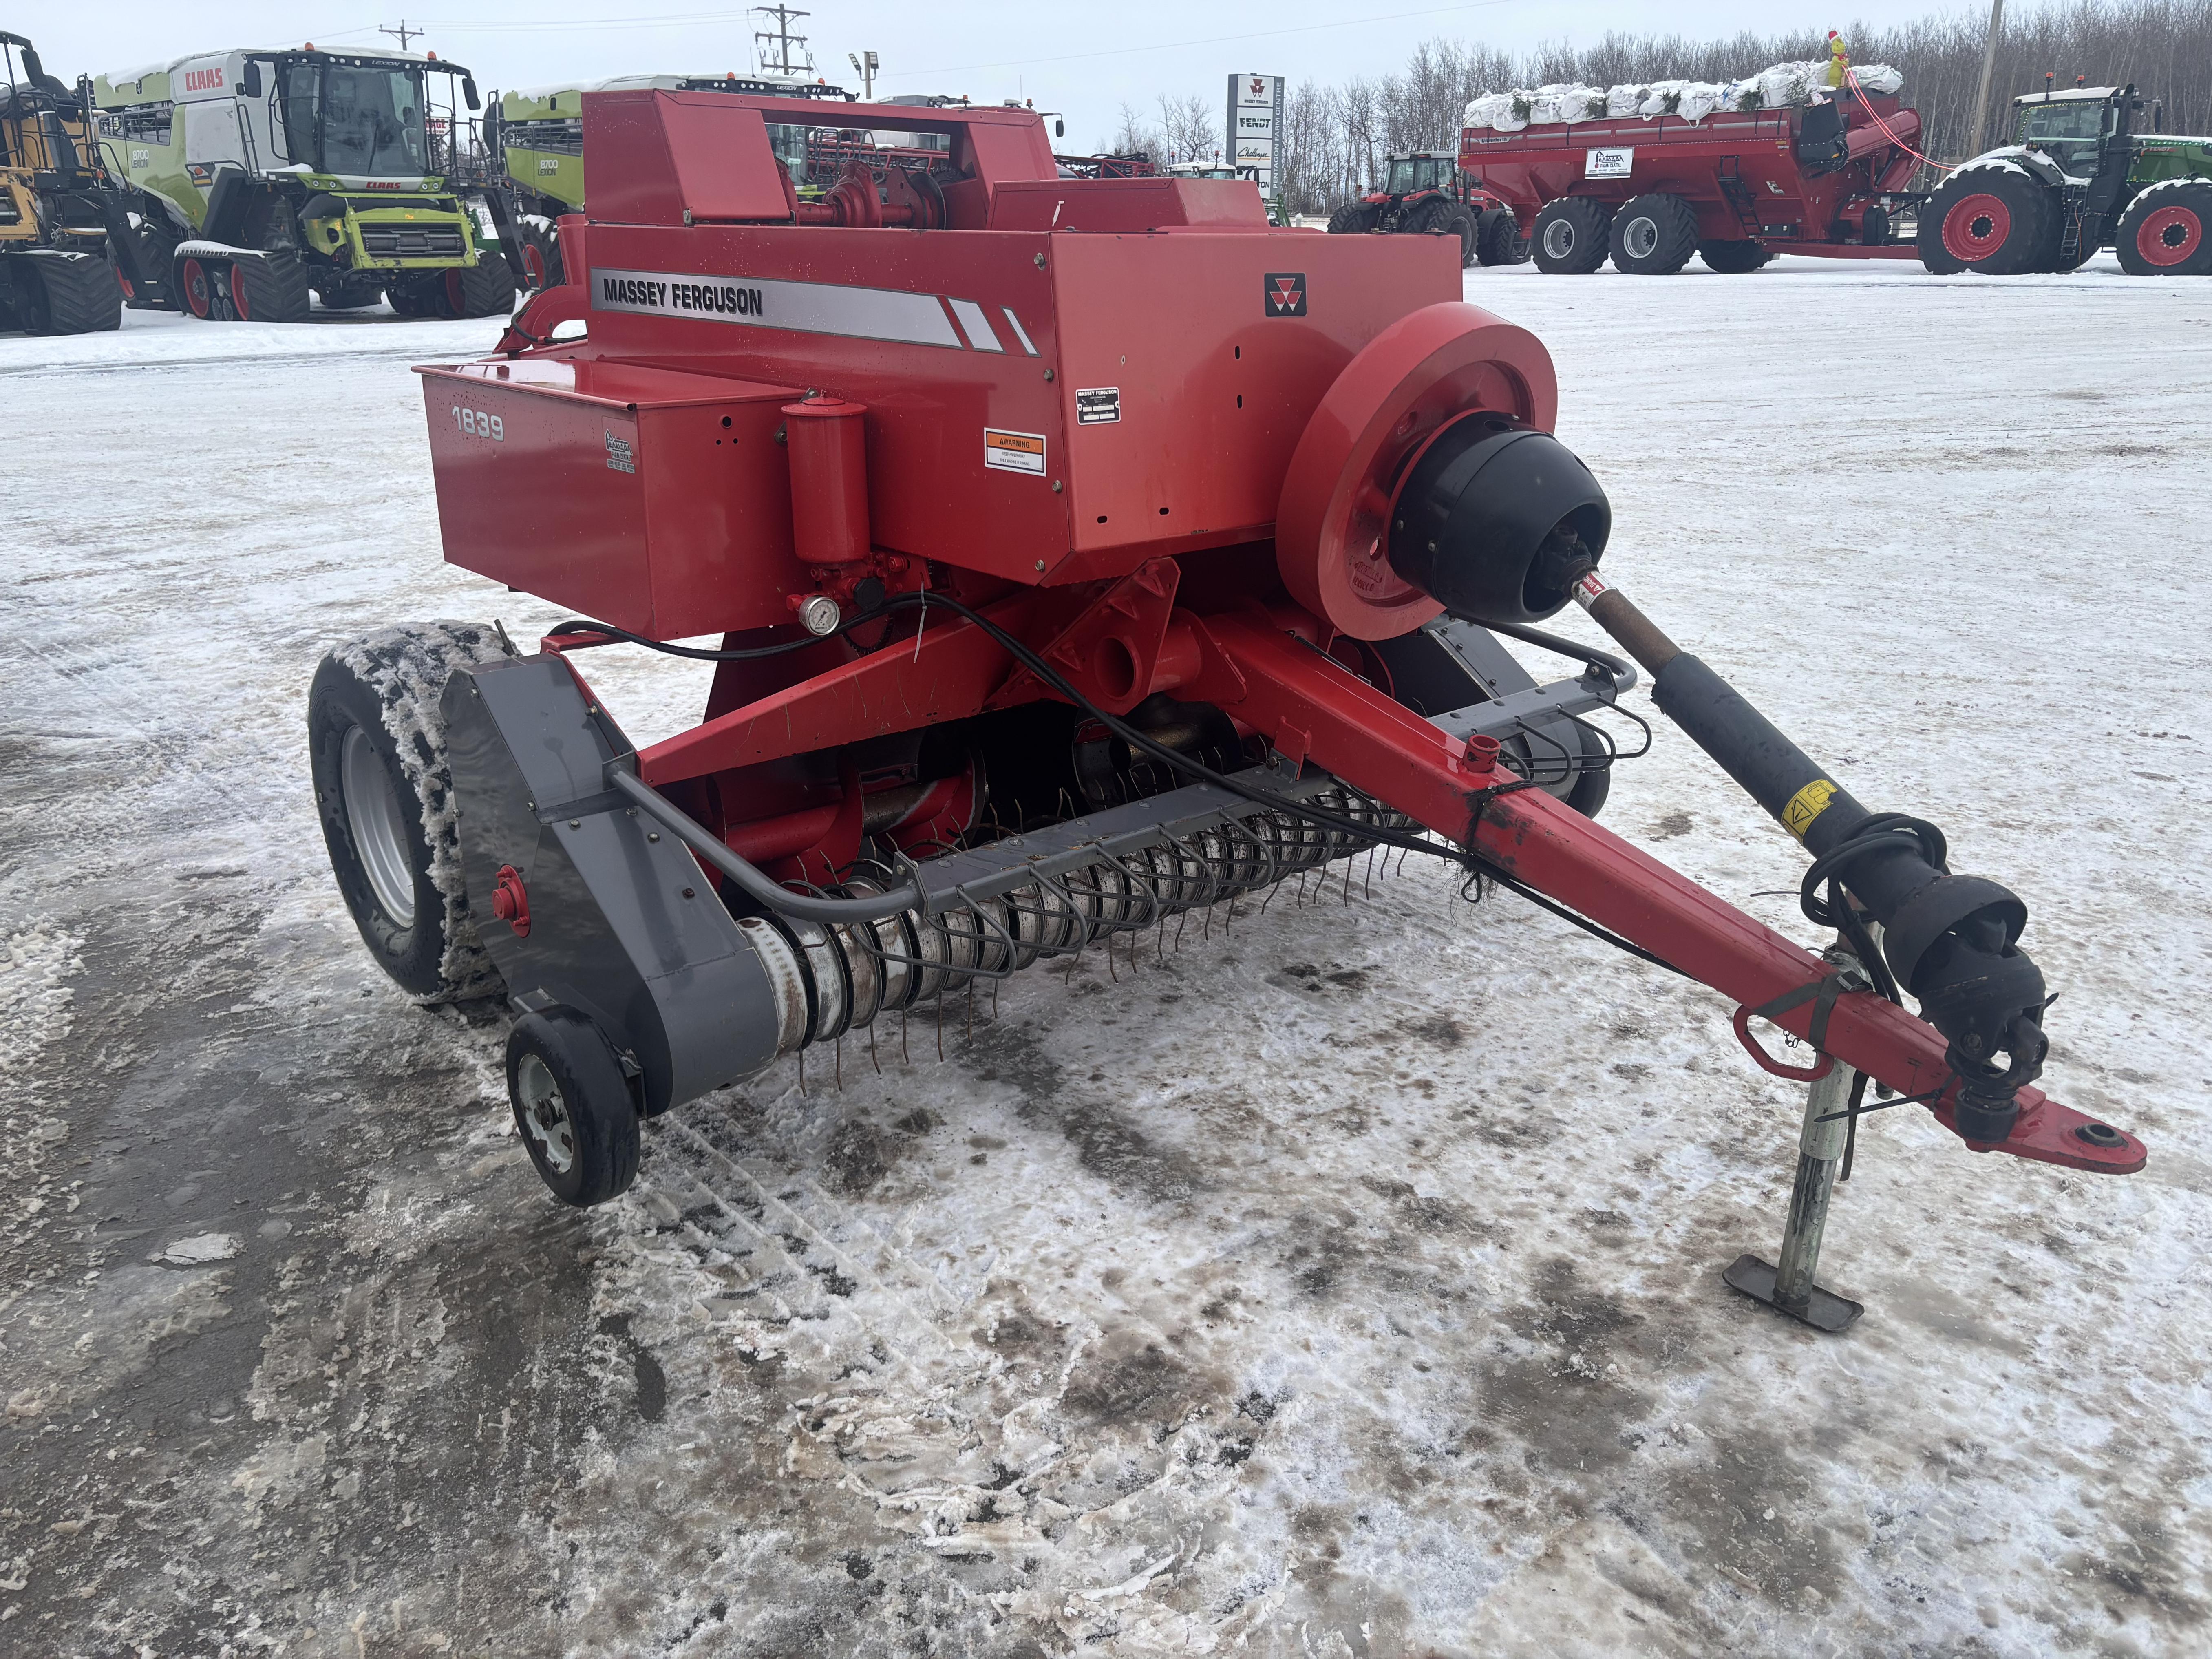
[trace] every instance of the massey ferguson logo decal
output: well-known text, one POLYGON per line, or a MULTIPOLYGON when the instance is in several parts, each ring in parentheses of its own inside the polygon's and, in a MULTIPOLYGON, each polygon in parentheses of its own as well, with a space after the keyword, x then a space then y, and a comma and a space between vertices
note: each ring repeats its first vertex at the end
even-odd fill
POLYGON ((647 310, 665 314, 717 314, 756 317, 763 313, 763 296, 760 289, 722 283, 698 283, 659 281, 604 275, 600 277, 601 300, 608 308, 647 310))
POLYGON ((1304 273, 1268 273, 1264 276, 1267 315, 1274 316, 1304 317, 1307 314, 1305 278, 1304 273))
POLYGON ((1250 79, 1249 85, 1250 93, 1256 97, 1265 94, 1267 83, 1263 77, 1255 76, 1250 79))
POLYGON ((189 70, 185 75, 185 89, 189 92, 219 90, 224 86, 224 71, 222 67, 210 69, 189 70))

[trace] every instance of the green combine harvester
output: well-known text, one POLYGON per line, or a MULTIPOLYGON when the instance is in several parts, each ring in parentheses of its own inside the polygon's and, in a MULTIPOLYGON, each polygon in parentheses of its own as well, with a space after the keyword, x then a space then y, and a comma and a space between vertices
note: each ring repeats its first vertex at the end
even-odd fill
POLYGON ((488 161, 476 143, 477 89, 468 70, 424 55, 320 52, 310 46, 296 50, 240 50, 191 58, 131 75, 100 77, 94 86, 109 171, 131 191, 143 259, 168 273, 167 304, 200 319, 298 322, 309 318, 311 291, 328 310, 356 310, 385 299, 405 316, 477 317, 507 313, 516 293, 514 269, 462 189, 471 189, 495 215, 500 204, 483 193, 488 161))
POLYGON ((2054 89, 2014 99, 2015 143, 1965 162, 1949 174, 1919 215, 1918 246, 1923 263, 1938 275, 1974 270, 1993 275, 2073 270, 2101 248, 2112 247, 2125 271, 2138 276, 2212 275, 2212 137, 2164 134, 2162 106, 2152 106, 2150 132, 2132 131, 2146 104, 2132 86, 2054 89))
MULTIPOLYGON (((486 124, 485 148, 500 159, 501 181, 512 200, 522 284, 533 289, 562 283, 563 272, 555 223, 561 216, 584 211, 585 193, 581 99, 584 92, 645 89, 726 92, 765 96, 850 100, 845 89, 817 81, 709 76, 638 75, 616 77, 586 85, 507 92, 499 96, 486 124)), ((805 179, 805 128, 770 125, 771 141, 803 188, 805 179)))

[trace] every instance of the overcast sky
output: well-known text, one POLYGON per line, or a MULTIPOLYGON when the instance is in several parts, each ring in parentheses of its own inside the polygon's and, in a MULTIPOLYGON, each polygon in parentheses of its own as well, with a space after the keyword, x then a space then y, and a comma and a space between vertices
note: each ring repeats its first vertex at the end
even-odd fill
MULTIPOLYGON (((1680 0, 1667 5, 1621 0, 1562 4, 1554 0, 1477 0, 1454 7, 1400 0, 1361 6, 1284 0, 1228 8, 1146 0, 1086 7, 945 0, 933 5, 874 0, 812 0, 804 21, 823 75, 859 88, 846 54, 873 46, 883 62, 878 93, 963 93, 980 100, 1023 97, 1067 116, 1069 147, 1086 149, 1111 137, 1123 101, 1146 107, 1162 93, 1198 93, 1223 102, 1230 72, 1264 72, 1325 82, 1396 69, 1419 41, 1443 35, 1522 49, 1547 40, 1592 40, 1612 30, 1727 35, 1741 28, 1846 27, 1848 17, 1750 0, 1680 0)), ((21 15, 9 27, 32 34, 51 70, 64 77, 131 69, 204 50, 248 45, 392 46, 378 26, 427 21, 429 32, 414 45, 469 65, 484 89, 563 83, 628 73, 749 71, 757 20, 741 7, 715 9, 709 0, 647 0, 624 11, 567 0, 430 0, 428 17, 353 8, 353 0, 243 1, 205 8, 144 0, 112 0, 21 15)), ((1946 0, 1853 0, 1850 11, 1878 25, 1947 8, 1946 0)))

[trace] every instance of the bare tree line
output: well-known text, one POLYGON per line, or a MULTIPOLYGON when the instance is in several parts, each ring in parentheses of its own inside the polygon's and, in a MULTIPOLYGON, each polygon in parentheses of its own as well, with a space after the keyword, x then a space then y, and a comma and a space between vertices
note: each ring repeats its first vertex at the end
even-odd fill
MULTIPOLYGON (((1676 77, 1727 82, 1781 61, 1826 58, 1825 30, 1697 40, 1677 35, 1610 33, 1587 47, 1554 43, 1520 55, 1480 44, 1435 40, 1417 46, 1402 73, 1328 85, 1304 82, 1287 97, 1276 170, 1287 209, 1320 214, 1377 180, 1388 155, 1456 148, 1466 103, 1482 93, 1564 82, 1602 86, 1676 77)), ((2042 9, 2007 16, 1999 40, 1988 127, 1978 135, 1967 131, 1986 38, 1988 13, 1979 5, 1886 28, 1855 26, 1840 31, 1856 63, 1893 64, 1904 73, 1903 100, 1921 113, 1927 154, 1952 161, 2007 141, 2013 94, 2043 89, 2046 72, 2068 87, 2081 76, 2091 84, 2136 84, 2145 99, 2163 100, 2166 130, 2212 133, 2212 0, 2063 0, 2042 9)), ((1162 101, 1159 121, 1143 120, 1126 106, 1115 149, 1179 160, 1206 159, 1222 148, 1222 111, 1195 95, 1162 101)))

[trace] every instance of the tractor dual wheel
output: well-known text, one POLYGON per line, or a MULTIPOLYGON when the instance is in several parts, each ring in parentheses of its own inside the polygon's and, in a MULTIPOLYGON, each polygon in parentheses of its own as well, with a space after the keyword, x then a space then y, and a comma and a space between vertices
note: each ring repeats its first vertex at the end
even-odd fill
POLYGON ((58 337, 119 329, 124 295, 116 273, 105 257, 94 253, 43 253, 8 256, 8 276, 18 325, 26 335, 58 337))
POLYGON ((1374 229, 1375 210, 1365 203, 1355 200, 1340 205, 1331 213, 1327 228, 1331 234, 1364 234, 1374 229))
POLYGON ((2124 270, 2137 276, 2212 275, 2212 182, 2193 180, 2152 188, 2138 196, 2122 216, 2115 235, 2116 251, 2124 270))
POLYGON ((1609 228, 1609 251, 1615 268, 1628 274, 1653 275, 1679 273, 1698 247, 1698 226, 1694 210, 1681 197, 1664 192, 1651 192, 1632 198, 1613 215, 1609 228))
POLYGON ((2013 275, 2051 270, 2056 267, 2060 240, 2060 206, 2058 194, 2023 170, 1982 166, 1953 174, 1933 195, 1921 216, 1917 243, 1923 265, 1936 275, 1971 270, 1990 275, 2013 275))
POLYGON ((1527 262, 1531 254, 1532 239, 1522 234, 1516 216, 1508 209, 1492 209, 1484 211, 1478 223, 1477 258, 1483 266, 1516 265, 1527 262))
POLYGON ((1474 266, 1477 258, 1479 238, 1477 221, 1471 210, 1456 204, 1441 204, 1431 210, 1425 228, 1432 232, 1449 234, 1457 238, 1460 249, 1460 264, 1463 269, 1474 266))
POLYGON ((507 653, 493 629, 477 624, 440 623, 380 630, 326 653, 312 682, 307 714, 311 766, 319 815, 338 889, 370 952, 388 975, 416 1000, 425 1005, 497 994, 501 975, 479 942, 464 877, 441 699, 447 680, 458 666, 502 659, 507 653))
POLYGON ((1545 274, 1588 274, 1595 271, 1607 258, 1611 208, 1590 198, 1569 197, 1554 199, 1539 212, 1532 234, 1532 258, 1545 274))
POLYGON ((599 1027, 578 1010, 556 1006, 524 1014, 510 1030, 507 1048, 507 1074, 510 1103, 520 1139, 544 1184, 563 1202, 580 1207, 607 1201, 626 1189, 635 1177, 641 1158, 640 1108, 619 1057, 599 1027))
POLYGON ((1732 240, 1705 240, 1698 245, 1698 254, 1709 269, 1722 274, 1747 274, 1763 269, 1773 258, 1772 249, 1748 238, 1732 240))

